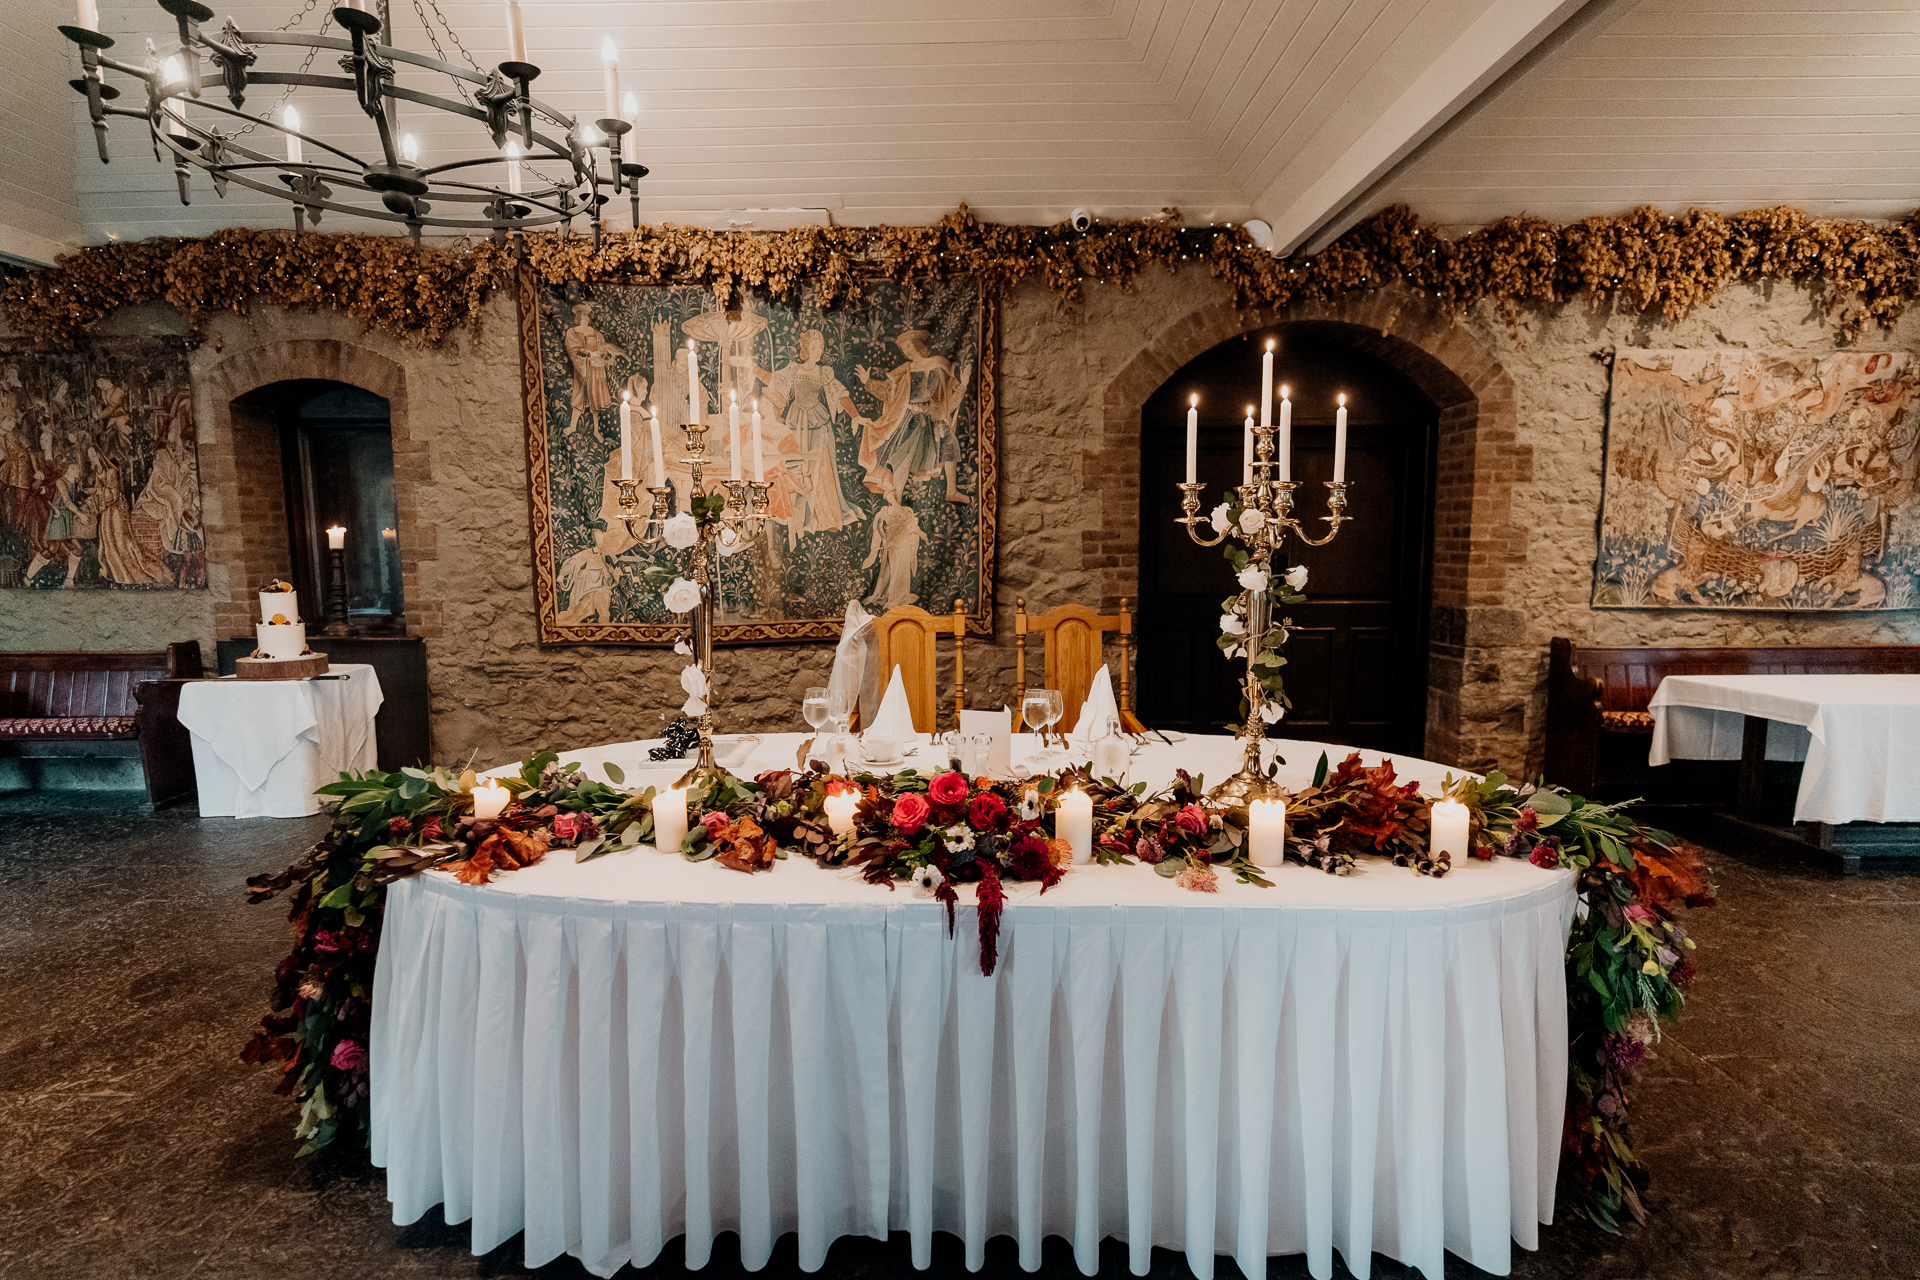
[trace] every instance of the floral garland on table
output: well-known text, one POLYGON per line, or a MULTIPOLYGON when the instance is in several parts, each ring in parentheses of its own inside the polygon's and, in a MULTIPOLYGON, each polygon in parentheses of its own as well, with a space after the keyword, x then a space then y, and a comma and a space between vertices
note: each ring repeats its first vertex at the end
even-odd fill
MULTIPOLYGON (((293 867, 248 880, 250 901, 263 901, 289 890, 297 943, 277 970, 272 1009, 242 1054, 245 1061, 283 1063, 279 1091, 299 1098, 301 1155, 341 1139, 368 1140, 367 1044, 373 976, 388 883, 435 869, 479 885, 565 849, 584 862, 651 841, 655 788, 629 789, 612 763, 601 783, 543 750, 502 781, 511 799, 497 818, 474 817, 475 774, 440 768, 346 775, 320 792, 337 799, 332 830, 293 867)), ((813 761, 805 769, 692 779, 683 857, 752 873, 797 855, 944 903, 950 934, 957 926, 958 884, 974 884, 980 967, 994 972, 1007 882, 1038 882, 1042 894, 1067 874, 1072 852, 1055 825, 1060 797, 1074 789, 1092 800, 1092 860, 1107 865, 1143 864, 1189 891, 1216 892, 1223 871, 1248 884, 1270 887, 1232 813, 1207 808, 1202 780, 1183 771, 1159 792, 1096 777, 1086 768, 1017 783, 971 778, 959 772, 835 775, 813 761), (837 833, 829 801, 854 795, 847 829, 837 833)), ((1580 902, 1566 956, 1571 1043, 1561 1174, 1561 1203, 1608 1231, 1643 1212, 1638 1192, 1646 1177, 1628 1143, 1627 1087, 1649 1044, 1677 1016, 1694 972, 1693 943, 1676 910, 1713 902, 1704 869, 1689 848, 1632 820, 1622 805, 1597 805, 1552 786, 1514 785, 1495 774, 1446 780, 1443 792, 1469 807, 1471 856, 1516 858, 1577 872, 1580 902)), ((1391 761, 1367 768, 1356 752, 1332 768, 1322 755, 1311 786, 1290 796, 1287 857, 1335 875, 1351 872, 1361 857, 1381 857, 1428 877, 1448 874, 1451 859, 1427 848, 1431 798, 1398 779, 1391 761)))
POLYGON ((1456 317, 1485 300, 1511 325, 1522 306, 1554 305, 1580 294, 1678 321, 1734 281, 1787 280, 1820 289, 1829 318, 1849 341, 1873 324, 1888 329, 1920 292, 1920 212, 1892 224, 1814 217, 1784 205, 1729 215, 1699 210, 1672 217, 1649 207, 1557 225, 1525 215, 1507 217, 1458 239, 1448 238, 1400 205, 1381 211, 1314 257, 1274 258, 1234 226, 1182 226, 1180 213, 1074 228, 981 223, 964 207, 925 226, 808 227, 779 232, 717 231, 668 224, 591 239, 546 232, 417 250, 404 237, 231 229, 198 239, 164 238, 90 246, 12 283, 0 297, 0 312, 13 330, 49 345, 66 346, 123 306, 164 302, 197 324, 210 312, 244 313, 257 298, 299 309, 332 307, 397 336, 436 345, 477 319, 490 293, 522 265, 548 285, 609 280, 704 285, 725 305, 737 290, 761 290, 790 301, 804 285, 821 308, 861 299, 864 281, 875 276, 902 284, 968 274, 997 296, 1035 278, 1066 302, 1078 300, 1088 279, 1129 291, 1142 270, 1204 263, 1243 308, 1282 309, 1301 302, 1329 305, 1400 282, 1456 317))

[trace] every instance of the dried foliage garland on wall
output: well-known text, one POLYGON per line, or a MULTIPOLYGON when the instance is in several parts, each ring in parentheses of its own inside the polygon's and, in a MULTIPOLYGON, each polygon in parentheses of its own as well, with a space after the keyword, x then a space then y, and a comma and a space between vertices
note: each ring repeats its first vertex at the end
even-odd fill
POLYGON ((1156 219, 1116 222, 1089 229, 981 223, 964 207, 932 224, 914 227, 810 227, 770 233, 664 226, 608 235, 597 250, 590 239, 543 232, 510 244, 487 241, 417 250, 403 237, 230 230, 199 239, 161 239, 90 247, 15 281, 0 299, 0 311, 14 332, 49 345, 68 345, 120 306, 166 302, 195 322, 212 311, 243 312, 256 299, 298 308, 334 308, 401 337, 434 345, 473 320, 491 290, 506 283, 520 254, 546 283, 613 280, 704 285, 726 300, 738 288, 762 289, 790 301, 805 282, 823 307, 860 298, 863 280, 875 275, 904 284, 949 275, 976 275, 992 295, 1037 278, 1064 301, 1076 301, 1089 280, 1128 289, 1142 269, 1202 262, 1247 309, 1280 309, 1301 301, 1326 304, 1402 282, 1455 316, 1486 301, 1511 325, 1524 307, 1557 304, 1579 295, 1677 321, 1735 280, 1786 280, 1812 287, 1841 335, 1856 339, 1871 324, 1891 326, 1920 291, 1920 211, 1896 224, 1817 218, 1785 206, 1729 215, 1696 210, 1674 218, 1649 208, 1561 225, 1526 216, 1508 217, 1455 241, 1396 205, 1353 229, 1315 257, 1278 259, 1256 248, 1238 227, 1184 227, 1175 209, 1156 219))

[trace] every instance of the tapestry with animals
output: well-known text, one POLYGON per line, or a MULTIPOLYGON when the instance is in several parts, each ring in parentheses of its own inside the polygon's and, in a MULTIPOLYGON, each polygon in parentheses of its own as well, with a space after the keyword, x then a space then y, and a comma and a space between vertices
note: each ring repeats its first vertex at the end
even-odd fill
POLYGON ((1907 352, 1621 350, 1615 353, 1593 599, 1595 607, 1773 610, 1881 610, 1914 608, 1920 601, 1920 414, 1915 413, 1920 360, 1907 352))

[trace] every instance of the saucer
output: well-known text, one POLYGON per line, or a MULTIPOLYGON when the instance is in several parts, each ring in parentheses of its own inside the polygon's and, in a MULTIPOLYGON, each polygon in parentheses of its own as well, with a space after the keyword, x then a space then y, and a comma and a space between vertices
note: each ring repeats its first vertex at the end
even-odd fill
POLYGON ((880 758, 871 756, 863 749, 858 752, 857 758, 861 764, 877 767, 889 767, 906 763, 907 753, 902 753, 886 758, 880 758))

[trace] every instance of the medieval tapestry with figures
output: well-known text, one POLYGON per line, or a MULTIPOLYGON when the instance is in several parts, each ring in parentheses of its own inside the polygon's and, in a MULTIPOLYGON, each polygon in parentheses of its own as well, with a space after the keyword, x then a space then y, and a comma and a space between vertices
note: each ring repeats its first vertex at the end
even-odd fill
POLYGON ((1621 350, 1615 355, 1593 604, 1601 607, 1778 610, 1885 610, 1920 607, 1920 407, 1916 395, 1920 363, 1912 353, 1850 352, 1621 350))
POLYGON ((825 308, 737 293, 725 309, 702 287, 620 285, 542 285, 523 273, 519 293, 536 593, 543 643, 668 643, 680 633, 648 568, 685 572, 691 552, 666 546, 644 523, 653 482, 650 430, 657 412, 671 512, 685 512, 692 494, 684 430, 696 413, 707 427, 705 488, 736 475, 751 479, 756 457, 770 486, 768 519, 744 546, 720 559, 715 638, 734 642, 837 637, 850 599, 874 613, 909 603, 945 615, 961 600, 972 631, 989 625, 995 509, 995 420, 992 310, 973 279, 924 283, 911 292, 889 282, 867 282, 862 299, 825 308), (622 514, 620 403, 632 404, 632 476, 640 485, 631 523, 622 514), (737 403, 740 423, 736 473, 730 416, 737 403))
POLYGON ((205 588, 207 577, 195 432, 187 366, 179 349, 140 343, 53 354, 0 349, 0 588, 156 590, 205 588))

